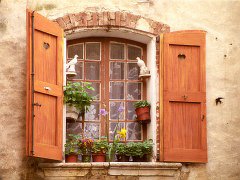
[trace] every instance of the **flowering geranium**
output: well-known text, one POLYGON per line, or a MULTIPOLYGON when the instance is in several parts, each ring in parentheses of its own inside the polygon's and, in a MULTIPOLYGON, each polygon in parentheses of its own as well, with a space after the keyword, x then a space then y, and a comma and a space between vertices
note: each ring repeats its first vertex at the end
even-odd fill
POLYGON ((89 154, 87 153, 91 152, 91 149, 93 145, 94 140, 90 138, 83 138, 85 139, 81 139, 79 145, 80 148, 84 155, 85 154, 89 154))

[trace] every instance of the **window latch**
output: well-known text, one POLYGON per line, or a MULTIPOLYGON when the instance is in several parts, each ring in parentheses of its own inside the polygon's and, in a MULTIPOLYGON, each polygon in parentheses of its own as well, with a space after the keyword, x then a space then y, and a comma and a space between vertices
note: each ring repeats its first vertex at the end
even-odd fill
POLYGON ((184 95, 182 96, 184 100, 185 100, 189 97, 186 95, 184 95))
POLYGON ((42 105, 37 102, 37 103, 32 104, 35 106, 37 106, 41 107, 42 105))

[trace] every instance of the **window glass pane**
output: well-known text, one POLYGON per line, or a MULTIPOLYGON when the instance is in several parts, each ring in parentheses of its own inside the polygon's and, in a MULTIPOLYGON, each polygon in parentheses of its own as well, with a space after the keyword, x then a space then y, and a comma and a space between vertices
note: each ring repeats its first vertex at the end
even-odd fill
POLYGON ((124 99, 124 82, 110 82, 110 99, 124 99))
POLYGON ((77 75, 70 77, 68 77, 69 80, 76 79, 83 79, 83 62, 77 62, 77 64, 75 66, 75 70, 77 74, 77 75))
POLYGON ((99 123, 85 123, 84 126, 85 126, 84 129, 84 135, 89 138, 93 138, 95 139, 99 138, 99 132, 100 128, 99 123))
POLYGON ((86 59, 89 60, 100 60, 100 43, 86 43, 86 59))
POLYGON ((66 133, 69 134, 82 134, 83 133, 82 124, 81 122, 75 122, 73 123, 67 123, 66 128, 66 133))
POLYGON ((141 83, 127 83, 127 99, 132 100, 141 100, 141 83))
POLYGON ((135 120, 136 118, 135 108, 133 104, 135 103, 133 102, 127 102, 127 112, 126 116, 127 120, 135 120))
MULTIPOLYGON (((109 128, 109 139, 112 140, 113 140, 114 131, 116 127, 117 123, 118 122, 111 122, 109 128)), ((123 122, 119 122, 121 123, 118 123, 118 126, 117 131, 121 131, 122 128, 125 128, 125 126, 123 122)), ((122 139, 120 140, 125 140, 123 139, 122 139)))
POLYGON ((137 122, 129 122, 131 123, 127 123, 127 140, 139 140, 143 139, 141 137, 141 131, 142 133, 141 128, 141 124, 137 122))
POLYGON ((124 59, 124 44, 112 43, 110 45, 110 52, 111 50, 110 55, 110 59, 115 59, 120 60, 124 59))
POLYGON ((68 50, 67 55, 68 53, 68 58, 74 58, 75 55, 78 55, 78 59, 83 59, 83 44, 76 44, 74 45, 70 45, 68 46, 68 50))
POLYGON ((85 66, 86 79, 89 80, 99 80, 100 78, 100 63, 98 62, 86 62, 85 64, 86 68, 85 66))
POLYGON ((110 77, 111 81, 113 79, 124 79, 124 63, 116 62, 111 62, 110 65, 110 77))
POLYGON ((128 59, 131 60, 136 60, 137 57, 142 58, 142 55, 141 48, 133 46, 128 45, 128 59))
POLYGON ((100 98, 100 83, 94 82, 90 82, 92 87, 94 88, 94 91, 90 90, 87 90, 87 91, 90 95, 94 96, 94 100, 99 100, 100 98))
POLYGON ((99 121, 99 103, 95 102, 91 103, 91 104, 88 111, 86 112, 85 116, 85 120, 88 121, 99 121))
POLYGON ((117 119, 122 120, 124 119, 124 102, 110 102, 110 119, 113 120, 119 120, 117 119))
POLYGON ((138 80, 139 75, 140 71, 139 73, 140 69, 138 65, 136 64, 138 63, 128 63, 128 71, 127 76, 129 80, 138 80))

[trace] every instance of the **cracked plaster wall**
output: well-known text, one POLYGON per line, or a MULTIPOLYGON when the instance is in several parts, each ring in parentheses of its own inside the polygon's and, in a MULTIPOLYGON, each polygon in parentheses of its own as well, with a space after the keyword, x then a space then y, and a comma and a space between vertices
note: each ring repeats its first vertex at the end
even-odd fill
POLYGON ((37 10, 50 19, 54 19, 62 16, 68 13, 77 13, 83 11, 124 11, 143 16, 167 24, 171 27, 171 31, 189 29, 201 29, 207 31, 207 56, 206 60, 207 84, 207 117, 208 139, 208 152, 209 162, 206 164, 186 165, 190 171, 187 179, 240 179, 240 117, 239 113, 240 101, 240 66, 239 62, 240 50, 240 41, 239 34, 240 24, 239 20, 240 14, 240 0, 168 0, 151 0, 150 3, 138 3, 138 0, 94 0, 88 1, 70 0, 72 1, 62 0, 35 1, 13 0, 0 0, 0 90, 1 94, 0 99, 0 141, 1 139, 0 152, 1 157, 0 166, 0 179, 24 179, 29 177, 27 173, 32 172, 33 168, 26 168, 34 165, 24 156, 25 150, 25 73, 26 67, 25 48, 26 35, 25 28, 25 10, 26 6, 37 10), (220 96, 225 98, 222 105, 215 106, 215 98, 220 96))

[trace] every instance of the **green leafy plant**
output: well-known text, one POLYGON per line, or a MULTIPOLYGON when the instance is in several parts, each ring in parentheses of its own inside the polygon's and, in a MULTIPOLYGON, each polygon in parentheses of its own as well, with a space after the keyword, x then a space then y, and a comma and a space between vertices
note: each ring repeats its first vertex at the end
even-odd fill
POLYGON ((152 139, 151 139, 144 141, 142 144, 142 151, 144 155, 152 155, 153 146, 153 142, 152 139))
POLYGON ((65 155, 76 154, 81 154, 81 150, 80 150, 78 145, 81 138, 81 136, 80 135, 70 134, 69 133, 67 140, 66 139, 65 150, 65 155))
POLYGON ((143 101, 139 101, 134 103, 134 107, 137 108, 150 107, 150 103, 148 101, 144 100, 143 101))
POLYGON ((108 142, 106 137, 102 137, 98 140, 95 140, 93 143, 92 152, 96 154, 99 153, 103 153, 105 154, 108 150, 109 147, 108 142))
POLYGON ((126 151, 126 155, 129 156, 135 156, 142 157, 144 155, 142 149, 142 143, 140 142, 130 142, 127 144, 126 151))
POLYGON ((152 140, 147 140, 143 142, 131 142, 127 144, 126 149, 126 155, 131 156, 143 157, 145 155, 152 155, 153 144, 152 140))
POLYGON ((127 145, 123 143, 118 143, 116 147, 116 153, 119 155, 126 155, 127 149, 127 145))
POLYGON ((88 110, 89 107, 94 98, 88 93, 89 89, 90 91, 94 91, 94 89, 91 85, 91 83, 85 82, 75 82, 73 83, 69 81, 65 87, 64 94, 64 101, 67 105, 72 106, 73 106, 79 110, 81 114, 88 110))

